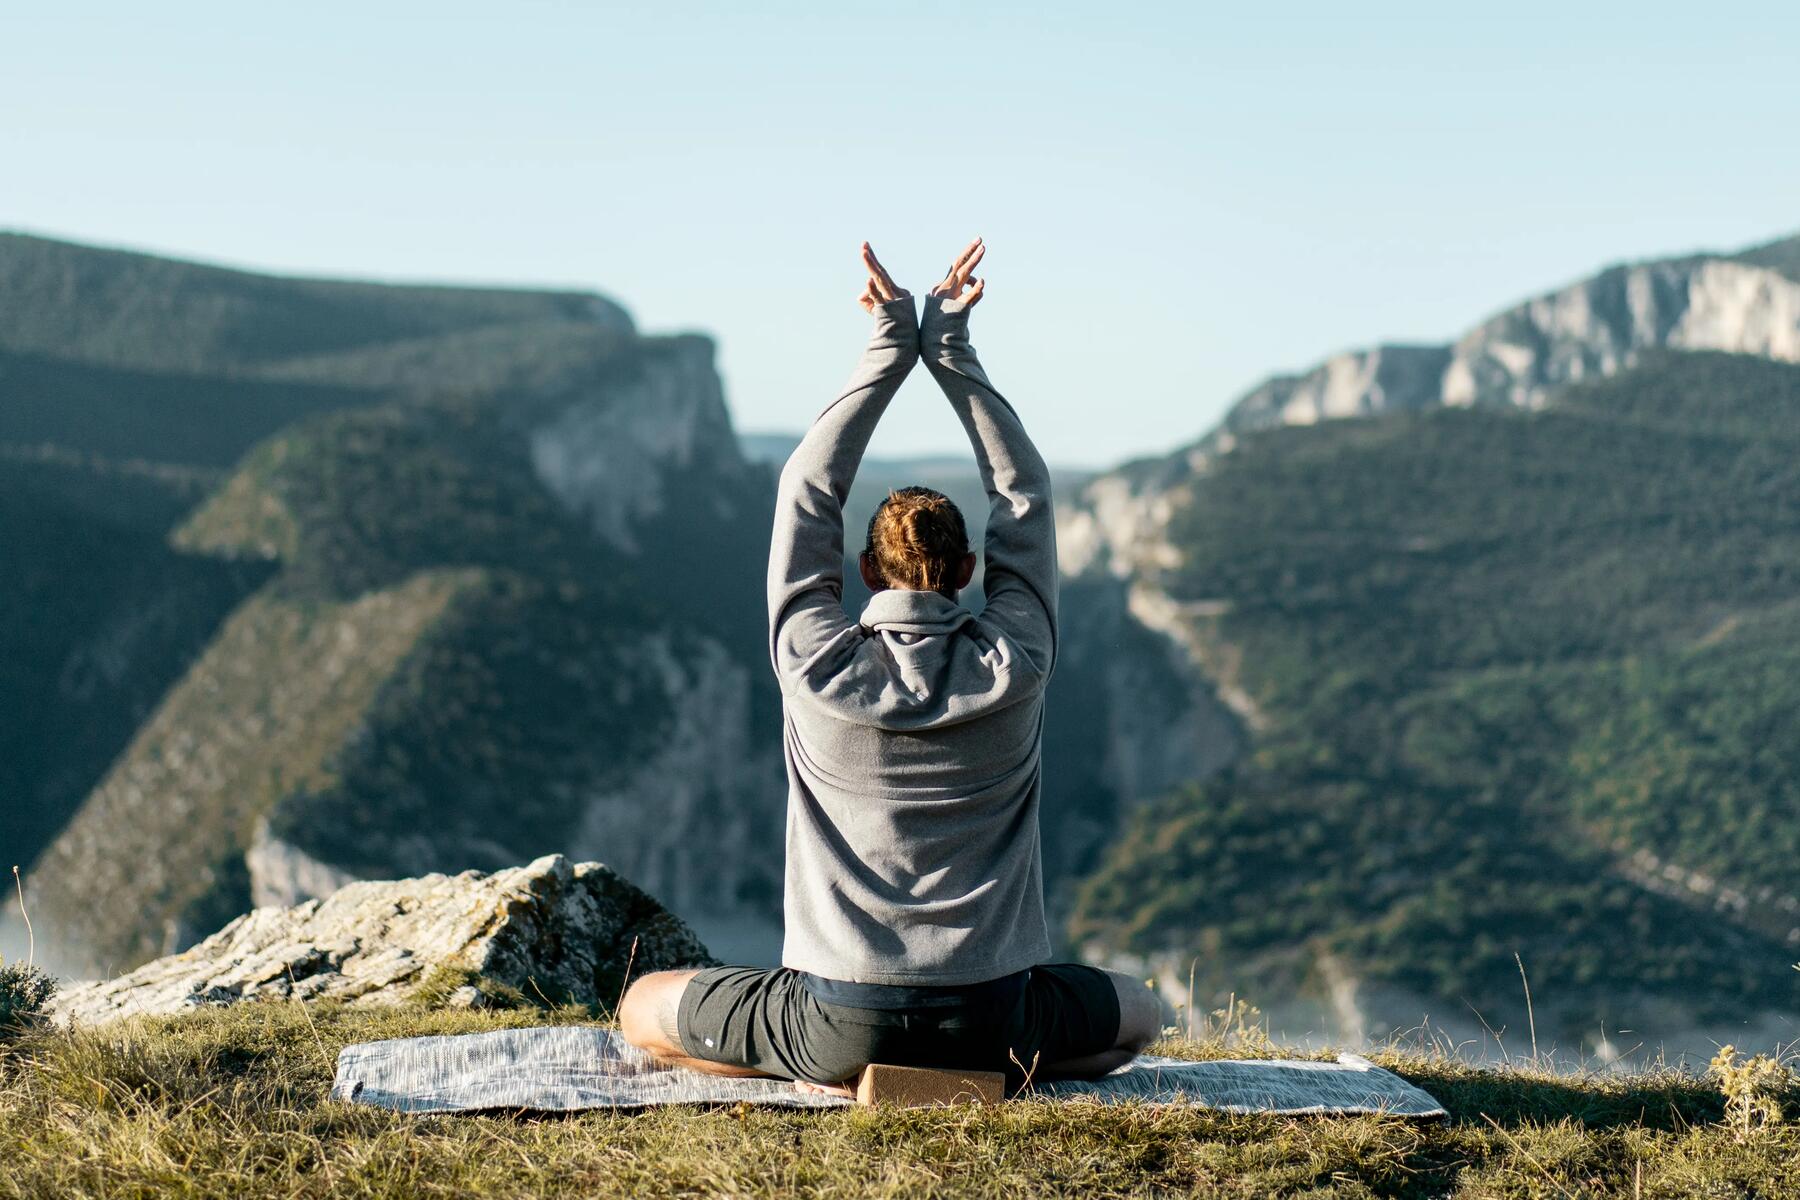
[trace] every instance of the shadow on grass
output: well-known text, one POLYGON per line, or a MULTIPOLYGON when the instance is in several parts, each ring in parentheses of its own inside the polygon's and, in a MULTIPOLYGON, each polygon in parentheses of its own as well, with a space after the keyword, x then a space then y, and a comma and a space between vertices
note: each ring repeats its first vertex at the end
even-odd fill
POLYGON ((1674 1073, 1618 1078, 1599 1075, 1560 1077, 1519 1070, 1409 1064, 1396 1064, 1389 1069, 1435 1096, 1449 1112, 1451 1123, 1487 1127, 1490 1121, 1505 1128, 1572 1120, 1592 1130, 1630 1127, 1673 1132, 1722 1119, 1723 1097, 1700 1080, 1674 1073))

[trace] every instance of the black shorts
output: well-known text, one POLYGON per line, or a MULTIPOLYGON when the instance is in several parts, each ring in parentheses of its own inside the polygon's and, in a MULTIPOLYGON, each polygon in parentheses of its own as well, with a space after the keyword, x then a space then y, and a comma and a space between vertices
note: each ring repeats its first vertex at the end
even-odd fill
POLYGON ((829 1084, 846 1080, 870 1063, 1003 1072, 1014 1091, 1035 1068, 1103 1052, 1116 1046, 1120 1025, 1118 996, 1111 978, 1101 970, 1071 963, 1032 967, 1017 987, 992 989, 962 1003, 905 1009, 871 1009, 823 1002, 804 986, 802 974, 793 970, 726 967, 700 970, 686 986, 678 1007, 678 1030, 685 1054, 693 1058, 747 1067, 779 1077, 829 1084))

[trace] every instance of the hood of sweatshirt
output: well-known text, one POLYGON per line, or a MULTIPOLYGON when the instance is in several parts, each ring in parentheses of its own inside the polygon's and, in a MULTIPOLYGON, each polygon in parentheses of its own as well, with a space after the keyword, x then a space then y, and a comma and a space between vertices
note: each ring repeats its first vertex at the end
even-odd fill
POLYGON ((825 709, 838 719, 885 729, 916 730, 964 722, 1022 701, 1042 690, 1037 672, 1016 670, 1024 656, 1008 639, 989 629, 962 604, 936 592, 890 589, 876 593, 863 609, 857 626, 813 662, 807 683, 796 699, 825 709))
POLYGON ((966 607, 938 592, 892 588, 874 593, 859 616, 859 623, 868 633, 891 635, 903 645, 915 638, 950 634, 975 618, 966 607))

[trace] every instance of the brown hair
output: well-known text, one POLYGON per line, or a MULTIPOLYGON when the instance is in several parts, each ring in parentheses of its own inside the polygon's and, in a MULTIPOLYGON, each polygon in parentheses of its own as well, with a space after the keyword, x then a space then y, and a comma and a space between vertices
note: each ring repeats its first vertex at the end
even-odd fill
POLYGON ((890 491, 870 519, 866 552, 889 587, 923 591, 942 591, 955 587, 958 567, 970 550, 963 516, 950 498, 928 487, 912 486, 890 491))

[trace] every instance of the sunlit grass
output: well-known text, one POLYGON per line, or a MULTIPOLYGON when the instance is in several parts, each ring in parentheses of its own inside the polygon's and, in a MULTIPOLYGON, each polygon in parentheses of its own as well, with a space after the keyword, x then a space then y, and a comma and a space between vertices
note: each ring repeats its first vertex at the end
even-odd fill
MULTIPOLYGON (((77 1031, 38 1030, 0 1049, 0 1195, 592 1195, 908 1196, 1197 1193, 1207 1195, 1779 1195, 1800 1193, 1800 1125, 1772 1124, 1743 1139, 1724 1121, 1725 1100, 1710 1082, 1673 1071, 1576 1076, 1523 1066, 1487 1070, 1435 1050, 1395 1047, 1371 1056, 1442 1099, 1452 1117, 1432 1123, 1380 1117, 1290 1118, 1073 1102, 927 1111, 666 1108, 637 1114, 409 1116, 326 1100, 336 1051, 350 1041, 587 1020, 584 1010, 489 1012, 374 1011, 269 1002, 77 1031)), ((1242 1055, 1246 1046, 1215 1040, 1167 1040, 1157 1051, 1191 1058, 1242 1055)))

